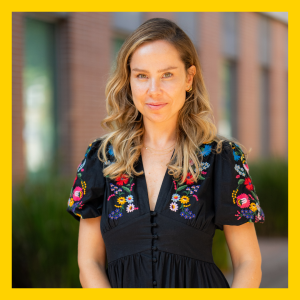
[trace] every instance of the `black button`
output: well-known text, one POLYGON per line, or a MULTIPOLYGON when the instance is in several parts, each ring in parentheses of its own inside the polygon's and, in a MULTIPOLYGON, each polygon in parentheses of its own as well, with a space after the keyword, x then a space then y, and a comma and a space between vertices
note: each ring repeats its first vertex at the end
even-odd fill
POLYGON ((153 262, 157 262, 157 260, 154 256, 152 259, 153 262))
POLYGON ((156 227, 157 225, 157 223, 151 223, 152 228, 153 227, 156 227))
POLYGON ((151 211, 151 216, 156 216, 158 214, 154 211, 151 211))
POLYGON ((152 238, 157 239, 158 237, 158 235, 152 235, 152 238))
POLYGON ((152 250, 157 250, 157 247, 156 246, 152 246, 152 250))
POLYGON ((155 281, 153 281, 153 285, 157 285, 157 282, 155 281))

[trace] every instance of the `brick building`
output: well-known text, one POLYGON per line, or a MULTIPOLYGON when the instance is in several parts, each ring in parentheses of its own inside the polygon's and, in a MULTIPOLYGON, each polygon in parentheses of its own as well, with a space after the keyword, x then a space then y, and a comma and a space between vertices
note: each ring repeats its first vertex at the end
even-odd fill
POLYGON ((73 173, 89 142, 105 133, 99 124, 106 114, 104 92, 106 81, 116 54, 126 37, 141 24, 149 18, 162 17, 176 22, 191 38, 197 50, 214 112, 216 123, 221 134, 236 138, 248 148, 253 148, 249 159, 272 156, 287 157, 288 142, 288 26, 287 13, 281 12, 267 13, 241 12, 73 12, 33 13, 13 12, 12 17, 12 77, 13 83, 12 98, 12 158, 13 183, 24 180, 30 176, 36 176, 40 171, 49 169, 55 161, 59 161, 61 170, 65 174, 73 173))

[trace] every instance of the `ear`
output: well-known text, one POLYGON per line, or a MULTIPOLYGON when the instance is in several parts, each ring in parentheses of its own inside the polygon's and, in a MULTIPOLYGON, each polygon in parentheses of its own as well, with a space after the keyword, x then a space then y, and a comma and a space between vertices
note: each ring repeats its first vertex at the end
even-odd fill
POLYGON ((187 74, 188 72, 186 80, 187 87, 185 88, 189 89, 192 86, 193 80, 194 75, 195 77, 196 72, 196 68, 193 64, 189 69, 188 67, 187 74))

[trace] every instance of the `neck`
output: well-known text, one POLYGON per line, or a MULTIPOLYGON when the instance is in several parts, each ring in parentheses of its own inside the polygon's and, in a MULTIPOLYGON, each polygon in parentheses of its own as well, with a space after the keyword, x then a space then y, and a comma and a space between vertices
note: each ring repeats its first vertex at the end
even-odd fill
POLYGON ((158 150, 161 149, 165 149, 169 147, 170 147, 176 143, 177 135, 177 123, 175 122, 165 122, 157 123, 149 121, 144 119, 144 125, 145 131, 144 135, 143 140, 144 145, 158 150))

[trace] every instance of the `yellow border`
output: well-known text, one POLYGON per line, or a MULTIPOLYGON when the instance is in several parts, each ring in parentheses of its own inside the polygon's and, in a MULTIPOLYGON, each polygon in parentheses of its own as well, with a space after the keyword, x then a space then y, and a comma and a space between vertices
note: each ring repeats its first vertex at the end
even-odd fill
MULTIPOLYGON (((2 214, 1 221, 2 236, 1 241, 1 294, 1 299, 51 299, 76 298, 101 299, 102 297, 113 298, 117 297, 121 299, 139 297, 155 299, 159 297, 169 299, 174 297, 184 299, 217 297, 222 300, 235 298, 262 299, 269 297, 281 298, 286 297, 290 300, 297 292, 299 271, 299 256, 297 232, 300 227, 296 224, 299 198, 298 193, 290 187, 299 186, 297 172, 299 168, 299 163, 296 157, 297 143, 296 144, 297 125, 296 121, 300 112, 299 105, 300 101, 293 101, 293 94, 297 91, 289 88, 289 137, 295 137, 289 144, 289 159, 292 163, 289 167, 289 198, 294 200, 294 209, 289 211, 289 226, 290 230, 289 253, 289 275, 289 289, 253 289, 240 291, 235 289, 230 290, 182 289, 150 289, 146 291, 142 289, 104 289, 100 291, 91 289, 11 289, 11 282, 11 171, 11 137, 12 133, 11 124, 11 93, 12 89, 11 80, 12 73, 11 66, 11 13, 17 11, 289 11, 289 26, 294 25, 289 30, 289 59, 293 58, 293 63, 288 71, 295 75, 294 81, 298 80, 299 76, 296 77, 296 71, 299 64, 299 51, 296 52, 296 41, 298 44, 299 26, 295 21, 299 19, 296 15, 297 7, 290 1, 254 1, 249 2, 239 1, 191 1, 174 3, 174 1, 159 1, 155 0, 149 1, 111 1, 110 5, 101 1, 59 1, 55 0, 49 1, 16 1, 5 1, 6 7, 1 7, 1 39, 2 75, 1 112, 1 127, 4 138, 1 146, 2 168, 1 177, 2 187, 1 210, 2 214)), ((293 82, 293 77, 290 76, 289 83, 293 82)))

